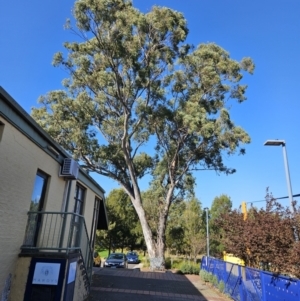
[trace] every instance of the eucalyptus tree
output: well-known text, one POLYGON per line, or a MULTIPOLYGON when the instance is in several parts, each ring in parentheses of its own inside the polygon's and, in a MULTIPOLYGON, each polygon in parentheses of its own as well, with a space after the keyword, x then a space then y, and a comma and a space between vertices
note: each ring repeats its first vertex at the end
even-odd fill
POLYGON ((67 28, 76 33, 76 41, 64 43, 65 51, 55 54, 53 64, 65 68, 69 76, 63 83, 63 89, 50 92, 40 98, 41 107, 33 110, 32 115, 40 125, 76 159, 88 169, 118 182, 130 198, 140 220, 147 248, 150 258, 163 258, 164 246, 164 235, 169 208, 175 194, 194 184, 193 171, 203 169, 212 169, 230 174, 235 170, 225 166, 221 158, 225 152, 230 155, 238 151, 245 153, 242 144, 251 142, 248 134, 231 120, 227 104, 228 99, 235 99, 239 104, 245 100, 246 85, 240 84, 244 71, 252 73, 254 66, 250 58, 243 59, 239 62, 232 59, 225 50, 214 44, 202 44, 196 47, 184 43, 188 33, 187 23, 182 14, 169 8, 154 6, 148 13, 143 13, 133 7, 132 1, 122 0, 79 0, 75 2, 73 13, 76 21, 75 27, 67 21, 67 28), (165 197, 160 207, 159 232, 154 239, 145 214, 139 182, 147 174, 151 175, 165 197))

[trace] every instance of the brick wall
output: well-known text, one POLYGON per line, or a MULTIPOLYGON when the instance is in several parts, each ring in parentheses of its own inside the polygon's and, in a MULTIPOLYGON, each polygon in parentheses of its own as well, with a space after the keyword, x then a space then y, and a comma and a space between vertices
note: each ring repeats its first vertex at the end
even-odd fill
POLYGON ((4 124, 4 128, 0 145, 0 242, 0 264, 1 268, 0 279, 0 297, 6 279, 9 274, 13 274, 15 268, 15 264, 23 241, 27 219, 27 213, 30 207, 31 198, 36 174, 39 169, 50 175, 50 179, 46 195, 45 206, 45 211, 60 211, 65 184, 63 179, 58 177, 59 164, 51 157, 6 121, 0 118, 4 124))
MULTIPOLYGON (((20 277, 19 272, 19 266, 16 267, 21 246, 23 242, 25 230, 27 222, 27 213, 29 210, 36 174, 38 169, 49 175, 44 206, 44 211, 61 211, 63 202, 64 191, 66 187, 65 179, 58 177, 60 165, 57 161, 44 151, 45 145, 39 146, 37 145, 6 120, 0 117, 0 124, 2 124, 2 136, 0 142, 0 249, 0 264, 1 268, 0 279, 0 297, 2 296, 7 278, 11 273, 12 277, 12 287, 14 287, 14 281, 25 281, 25 276, 20 277)), ((93 212, 95 193, 85 185, 86 191, 84 203, 84 214, 87 226, 88 234, 90 236, 93 212)), ((70 200, 68 211, 73 212, 76 181, 72 181, 70 200)), ((25 287, 25 283, 20 283, 18 287, 25 287)), ((17 293, 21 296, 22 292, 17 293)))

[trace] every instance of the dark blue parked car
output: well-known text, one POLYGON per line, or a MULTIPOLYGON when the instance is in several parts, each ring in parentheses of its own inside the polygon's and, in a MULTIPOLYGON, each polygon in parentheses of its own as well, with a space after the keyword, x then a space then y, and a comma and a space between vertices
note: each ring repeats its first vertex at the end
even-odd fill
POLYGON ((137 263, 135 264, 139 263, 139 261, 138 254, 135 252, 128 252, 126 256, 128 261, 128 263, 137 263))

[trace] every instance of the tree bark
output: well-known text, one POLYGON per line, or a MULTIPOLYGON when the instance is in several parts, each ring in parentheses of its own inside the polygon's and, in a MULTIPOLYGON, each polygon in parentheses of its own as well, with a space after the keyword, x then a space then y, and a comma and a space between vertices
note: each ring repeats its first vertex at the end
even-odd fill
POLYGON ((160 213, 158 228, 157 237, 155 242, 152 232, 146 218, 144 209, 141 202, 136 198, 131 197, 132 202, 138 215, 141 225, 150 261, 150 267, 152 270, 157 269, 163 269, 165 264, 164 252, 165 250, 165 237, 166 223, 169 209, 171 201, 172 192, 169 191, 165 200, 163 209, 160 213))

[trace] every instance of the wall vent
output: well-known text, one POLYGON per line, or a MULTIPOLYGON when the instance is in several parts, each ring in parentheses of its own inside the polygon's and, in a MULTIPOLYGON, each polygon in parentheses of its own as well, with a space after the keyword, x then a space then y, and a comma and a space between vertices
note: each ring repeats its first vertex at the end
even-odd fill
POLYGON ((59 176, 71 179, 76 179, 78 178, 79 166, 76 160, 69 158, 65 158, 62 166, 60 172, 59 176))

